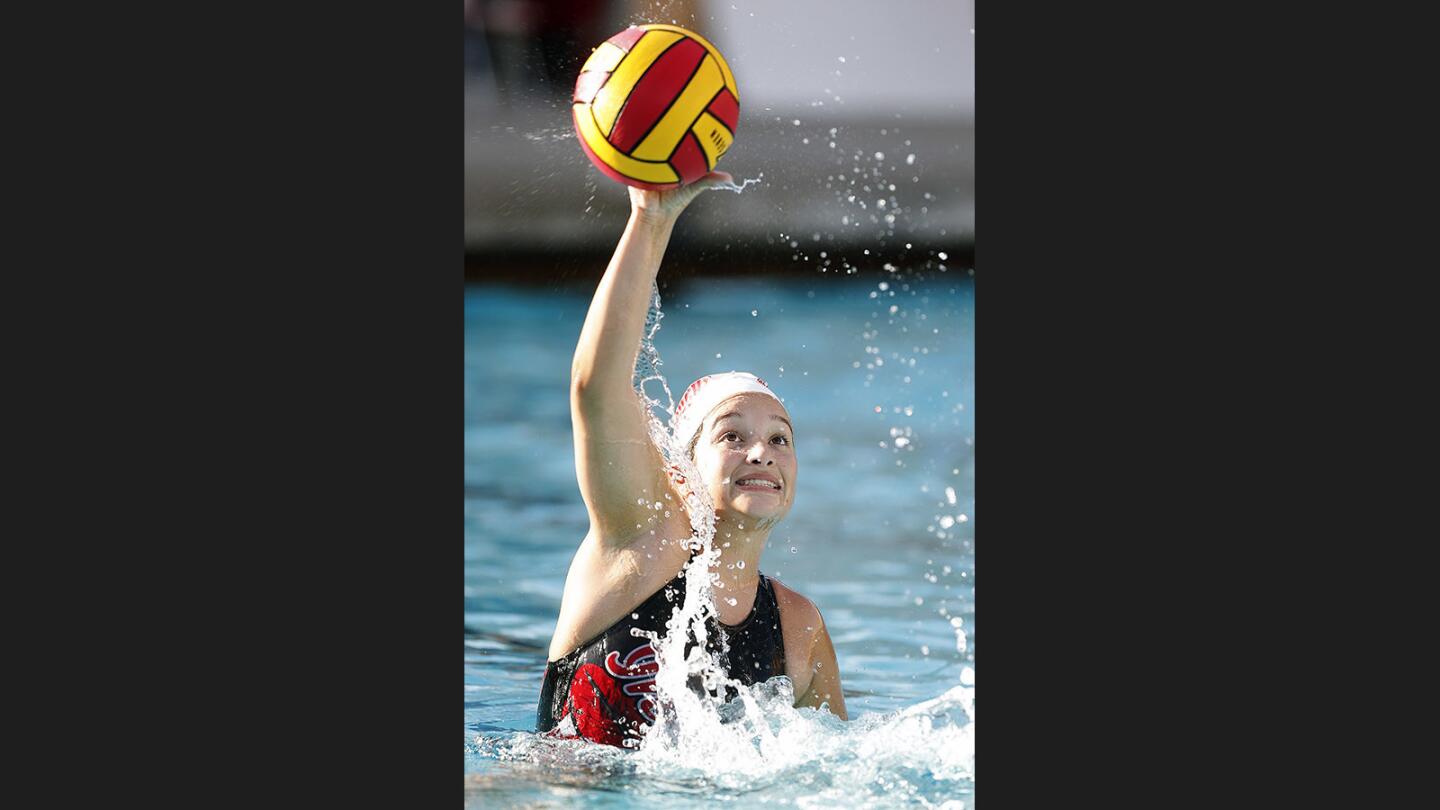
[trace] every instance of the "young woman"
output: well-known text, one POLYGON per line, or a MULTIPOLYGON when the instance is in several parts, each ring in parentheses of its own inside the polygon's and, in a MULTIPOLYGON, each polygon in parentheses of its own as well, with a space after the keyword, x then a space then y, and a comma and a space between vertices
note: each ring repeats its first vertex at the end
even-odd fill
MULTIPOLYGON (((571 404, 578 480, 591 525, 570 566, 538 709, 537 730, 629 747, 637 744, 642 727, 654 721, 655 653, 648 639, 630 632, 636 628, 660 634, 685 593, 682 569, 693 554, 684 541, 693 535, 682 487, 704 486, 715 508, 715 546, 720 549, 714 595, 719 624, 708 636, 724 635, 729 647, 723 661, 730 677, 749 684, 786 674, 794 685, 797 706, 824 707, 848 720, 834 649, 819 611, 811 601, 759 571, 759 558, 772 529, 794 503, 797 467, 793 425, 783 404, 761 379, 745 373, 716 374, 695 381, 677 403, 673 424, 677 439, 689 449, 702 480, 687 482, 670 471, 648 434, 646 408, 633 386, 633 376, 653 285, 675 222, 687 205, 702 192, 733 180, 717 171, 690 185, 661 193, 630 187, 631 217, 592 301, 579 340, 572 369, 571 404)), ((748 340, 742 326, 721 339, 748 340)))

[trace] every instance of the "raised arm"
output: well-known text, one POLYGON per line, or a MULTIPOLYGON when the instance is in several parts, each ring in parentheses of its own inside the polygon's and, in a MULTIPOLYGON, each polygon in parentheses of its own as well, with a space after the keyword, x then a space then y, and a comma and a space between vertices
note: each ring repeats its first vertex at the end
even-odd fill
POLYGON ((633 374, 654 283, 676 220, 687 205, 704 190, 732 181, 728 174, 715 172, 688 186, 660 193, 630 187, 631 215, 607 270, 598 286, 582 328, 572 366, 571 407, 579 485, 591 519, 592 529, 603 542, 622 543, 636 536, 635 524, 645 524, 645 511, 637 499, 652 503, 670 488, 659 453, 649 439, 644 406, 633 387, 633 374))

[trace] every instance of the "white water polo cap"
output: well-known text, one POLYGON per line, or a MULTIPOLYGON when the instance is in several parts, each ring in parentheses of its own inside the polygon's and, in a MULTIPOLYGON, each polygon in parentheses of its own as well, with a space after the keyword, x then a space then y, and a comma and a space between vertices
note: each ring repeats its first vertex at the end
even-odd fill
POLYGON ((717 405, 735 396, 748 393, 762 394, 771 397, 783 406, 783 402, 760 378, 745 372, 730 372, 701 377, 688 387, 676 405, 672 422, 673 434, 682 447, 688 447, 703 423, 704 419, 717 405))

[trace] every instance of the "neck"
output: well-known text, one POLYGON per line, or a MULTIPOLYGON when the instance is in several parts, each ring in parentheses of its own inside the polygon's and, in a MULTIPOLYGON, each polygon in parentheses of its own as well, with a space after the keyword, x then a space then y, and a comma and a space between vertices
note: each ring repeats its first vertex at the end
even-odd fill
POLYGON ((714 543, 719 552, 719 560, 711 569, 719 578, 716 589, 717 599, 751 592, 758 581, 760 557, 774 524, 750 518, 722 515, 717 518, 714 543))

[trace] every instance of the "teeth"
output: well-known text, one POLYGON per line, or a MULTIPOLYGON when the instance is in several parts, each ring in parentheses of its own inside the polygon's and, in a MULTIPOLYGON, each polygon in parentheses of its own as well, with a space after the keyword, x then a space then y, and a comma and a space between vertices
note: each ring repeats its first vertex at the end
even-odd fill
POLYGON ((759 479, 743 479, 737 482, 737 485, 741 486, 752 485, 765 485, 777 490, 780 489, 779 484, 767 480, 759 479))

